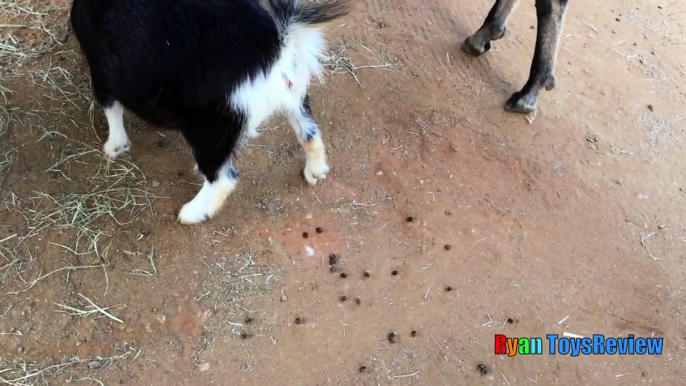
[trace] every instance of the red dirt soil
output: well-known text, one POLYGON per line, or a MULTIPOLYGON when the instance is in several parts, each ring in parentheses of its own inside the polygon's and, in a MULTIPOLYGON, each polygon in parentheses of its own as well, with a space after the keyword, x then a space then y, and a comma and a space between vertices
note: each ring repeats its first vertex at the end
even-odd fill
MULTIPOLYGON (((176 223, 177 210, 198 191, 188 146, 175 134, 146 127, 129 114, 125 118, 133 150, 121 161, 109 164, 95 151, 78 153, 89 146, 99 151, 108 131, 101 108, 92 110, 87 70, 71 33, 65 29, 69 3, 32 1, 33 8, 63 7, 51 11, 48 26, 66 38, 22 67, 0 68, 8 130, 0 137, 0 378, 20 380, 8 384, 65 384, 68 380, 108 385, 681 385, 686 378, 686 150, 684 114, 686 3, 675 1, 571 0, 562 37, 554 91, 542 92, 535 120, 501 109, 505 100, 527 80, 535 39, 534 1, 524 1, 510 20, 508 35, 481 58, 468 57, 458 47, 481 23, 492 3, 457 0, 409 1, 356 1, 352 14, 330 29, 330 48, 340 55, 326 84, 312 87, 313 110, 321 124, 332 170, 325 183, 310 189, 301 177, 304 156, 294 136, 281 117, 239 154, 240 184, 216 219, 192 228, 176 223), (544 338, 546 334, 664 337, 664 352, 660 355, 494 355, 494 335, 544 338), (114 196, 114 218, 105 215, 81 229, 85 235, 77 246, 75 213, 95 213, 103 204, 95 193, 76 210, 58 209, 73 193, 106 192, 114 196), (87 298, 123 323, 97 312, 71 316, 63 306, 91 310, 87 298), (330 253, 339 261, 334 269, 329 266, 330 253), (356 69, 347 72, 344 54, 356 69), (125 181, 118 181, 118 171, 126 171, 125 181)), ((49 35, 30 29, 5 29, 3 37, 50 40, 49 35)), ((1 25, 35 20, 25 15, 0 20, 1 25)))

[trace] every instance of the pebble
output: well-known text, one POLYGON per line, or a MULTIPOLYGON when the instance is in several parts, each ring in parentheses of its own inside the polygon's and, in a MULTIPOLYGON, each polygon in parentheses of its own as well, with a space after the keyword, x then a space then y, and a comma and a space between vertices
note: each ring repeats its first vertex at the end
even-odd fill
POLYGON ((89 369, 98 369, 102 367, 102 362, 98 360, 95 360, 88 362, 88 365, 89 369))

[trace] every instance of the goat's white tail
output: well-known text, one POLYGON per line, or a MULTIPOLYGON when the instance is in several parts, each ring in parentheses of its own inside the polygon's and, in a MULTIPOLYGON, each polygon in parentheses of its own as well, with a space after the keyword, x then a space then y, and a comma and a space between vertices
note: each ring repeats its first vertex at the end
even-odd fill
POLYGON ((306 4, 300 4, 299 0, 267 0, 273 17, 278 27, 282 54, 284 75, 294 81, 294 91, 298 89, 303 96, 311 77, 316 77, 323 83, 323 69, 321 63, 326 53, 326 44, 323 32, 321 28, 324 24, 344 16, 349 13, 351 6, 351 0, 324 0, 320 3, 311 2, 306 4))

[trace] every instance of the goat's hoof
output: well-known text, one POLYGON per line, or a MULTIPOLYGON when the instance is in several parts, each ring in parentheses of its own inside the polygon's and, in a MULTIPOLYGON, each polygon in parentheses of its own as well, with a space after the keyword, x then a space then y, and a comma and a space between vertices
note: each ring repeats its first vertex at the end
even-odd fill
POLYGON ((188 225, 198 224, 204 222, 208 220, 212 217, 213 213, 209 213, 208 208, 195 202, 191 201, 184 205, 180 211, 178 216, 178 220, 181 224, 188 225))
POLYGON ((524 114, 528 114, 534 112, 537 107, 536 99, 531 97, 530 95, 524 94, 517 92, 510 97, 505 104, 504 109, 509 112, 524 114))
POLYGON ((485 43, 481 44, 477 44, 473 36, 471 36, 465 40, 462 45, 461 48, 464 52, 477 57, 487 52, 491 49, 491 45, 490 41, 486 41, 485 43))
POLYGON ((103 147, 103 151, 107 157, 111 159, 115 159, 126 153, 130 150, 131 143, 127 140, 126 142, 116 143, 118 142, 108 140, 103 147))
POLYGON ((303 174, 308 184, 312 186, 315 186, 319 180, 324 180, 330 170, 329 166, 323 161, 318 162, 307 162, 305 167, 303 171, 303 174))
POLYGON ((549 91, 555 88, 556 79, 554 75, 552 73, 545 77, 543 84, 546 90, 549 91))

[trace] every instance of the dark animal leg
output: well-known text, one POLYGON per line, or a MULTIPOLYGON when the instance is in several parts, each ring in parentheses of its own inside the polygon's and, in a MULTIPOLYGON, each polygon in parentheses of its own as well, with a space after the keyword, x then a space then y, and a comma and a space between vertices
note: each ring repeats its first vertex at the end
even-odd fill
POLYGON ((463 51, 475 56, 478 56, 490 50, 492 41, 500 39, 507 33, 507 21, 509 17, 518 4, 520 0, 496 0, 496 2, 488 14, 483 24, 479 30, 471 36, 465 40, 462 46, 463 51))
POLYGON ((561 33, 563 27, 565 10, 568 0, 537 0, 536 3, 538 24, 536 45, 528 80, 524 87, 509 98, 504 107, 507 111, 526 114, 536 110, 538 96, 541 89, 552 90, 555 86, 555 77, 554 73, 561 33))

